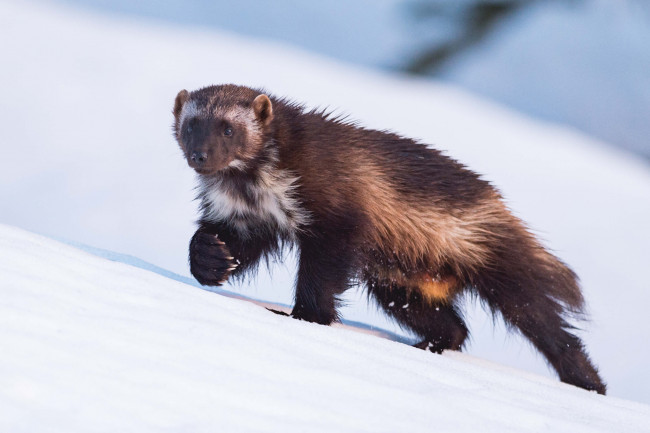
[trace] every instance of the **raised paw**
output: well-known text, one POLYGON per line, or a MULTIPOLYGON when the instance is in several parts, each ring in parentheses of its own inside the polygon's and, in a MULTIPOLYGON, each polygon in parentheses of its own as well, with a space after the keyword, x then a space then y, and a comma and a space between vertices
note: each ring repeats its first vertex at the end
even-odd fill
POLYGON ((237 263, 231 255, 229 250, 225 243, 219 239, 217 235, 202 231, 197 231, 190 242, 190 252, 189 256, 191 273, 201 285, 219 286, 226 282, 231 273, 238 267, 237 263))

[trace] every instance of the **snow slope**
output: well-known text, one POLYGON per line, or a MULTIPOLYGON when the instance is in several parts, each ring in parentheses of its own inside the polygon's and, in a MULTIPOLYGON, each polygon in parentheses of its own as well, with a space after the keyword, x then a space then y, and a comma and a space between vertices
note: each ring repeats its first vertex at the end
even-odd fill
POLYGON ((210 293, 122 263, 108 261, 46 238, 0 224, 0 347, 0 430, 9 432, 88 431, 278 432, 352 432, 441 431, 522 432, 526 431, 581 432, 650 432, 650 406, 598 395, 545 378, 502 367, 463 354, 432 355, 405 345, 362 334, 301 322, 271 313, 255 305, 210 293))
MULTIPOLYGON (((389 128, 438 146, 492 180, 503 192, 514 212, 528 221, 559 256, 573 266, 582 279, 592 316, 583 338, 608 384, 611 395, 650 402, 650 388, 647 307, 650 303, 646 270, 650 237, 650 175, 647 166, 572 131, 534 122, 451 87, 356 69, 284 47, 213 31, 198 31, 81 13, 74 10, 12 1, 0 3, 0 59, 0 131, 0 221, 57 238, 129 254, 183 275, 187 275, 187 246, 196 216, 196 203, 192 202, 194 177, 183 161, 170 133, 171 107, 177 91, 184 88, 192 89, 212 83, 233 82, 263 87, 314 105, 337 107, 370 127, 389 128)), ((491 319, 476 308, 470 312, 470 327, 474 336, 469 354, 549 375, 544 362, 517 336, 506 337, 502 327, 494 331, 491 319)), ((264 274, 253 283, 230 289, 264 300, 291 304, 292 260, 284 267, 275 265, 272 279, 264 274)), ((344 317, 398 330, 365 304, 363 293, 350 292, 344 317)))

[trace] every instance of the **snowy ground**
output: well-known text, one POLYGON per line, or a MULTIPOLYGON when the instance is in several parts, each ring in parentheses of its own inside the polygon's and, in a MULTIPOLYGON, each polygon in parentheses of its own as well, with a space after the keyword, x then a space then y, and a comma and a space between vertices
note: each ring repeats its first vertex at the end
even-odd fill
POLYGON ((4 351, 0 361, 0 430, 8 432, 170 431, 187 432, 361 432, 434 431, 499 432, 550 431, 557 432, 650 432, 650 406, 601 396, 543 377, 500 366, 463 354, 451 353, 440 356, 372 336, 301 322, 275 315, 256 305, 224 297, 127 265, 106 260, 49 239, 0 224, 0 342, 4 351))
MULTIPOLYGON (((196 203, 192 202, 193 174, 184 163, 170 133, 172 100, 180 88, 192 89, 212 83, 233 82, 257 86, 315 105, 338 107, 370 127, 389 128, 438 146, 492 180, 503 192, 514 212, 526 220, 558 255, 573 266, 582 279, 592 318, 583 336, 609 387, 610 395, 650 402, 650 387, 647 306, 650 302, 646 271, 650 238, 650 174, 646 165, 569 130, 537 123, 450 87, 378 74, 333 63, 309 54, 224 33, 191 30, 109 18, 23 2, 1 2, 0 7, 0 59, 0 120, 2 155, 0 159, 0 221, 57 238, 129 254, 187 276, 186 250, 196 216, 196 203)), ((470 355, 549 375, 543 361, 517 336, 506 337, 501 327, 494 331, 490 318, 473 308, 470 323, 474 337, 469 350, 470 355)), ((291 303, 292 260, 286 267, 276 266, 273 279, 263 274, 255 283, 230 289, 274 302, 291 303)), ((359 291, 351 293, 343 317, 390 327, 372 308, 368 310, 359 291)), ((1 274, 0 289, 6 288, 1 274)), ((211 320, 219 320, 219 310, 211 320)))

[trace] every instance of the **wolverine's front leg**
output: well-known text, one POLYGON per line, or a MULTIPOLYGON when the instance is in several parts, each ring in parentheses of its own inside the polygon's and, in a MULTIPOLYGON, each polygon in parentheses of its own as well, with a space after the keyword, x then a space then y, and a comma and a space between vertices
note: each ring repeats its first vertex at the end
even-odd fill
POLYGON ((338 296, 348 289, 353 265, 352 249, 347 242, 341 242, 340 237, 305 237, 300 242, 300 254, 295 299, 295 304, 291 317, 327 325, 338 319, 337 308, 338 296))
POLYGON ((273 247, 272 237, 257 236, 243 239, 225 223, 201 222, 200 226, 194 235, 190 243, 189 253, 190 269, 193 276, 203 285, 217 286, 222 284, 231 276, 237 276, 256 266, 263 255, 272 251, 273 247))

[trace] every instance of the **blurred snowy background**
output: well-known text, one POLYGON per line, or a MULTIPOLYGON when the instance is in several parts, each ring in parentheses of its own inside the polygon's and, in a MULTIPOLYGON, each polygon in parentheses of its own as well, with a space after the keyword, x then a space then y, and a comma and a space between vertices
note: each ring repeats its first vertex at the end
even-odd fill
POLYGON ((576 128, 611 144, 650 158, 650 34, 650 2, 643 0, 334 0, 323 2, 284 0, 239 0, 235 2, 219 0, 50 0, 111 14, 157 20, 199 28, 225 30, 239 34, 283 43, 354 64, 390 71, 403 71, 422 75, 459 86, 541 119, 576 128))
MULTIPOLYGON (((613 395, 650 403, 646 309, 650 298, 645 267, 649 264, 650 221, 650 9, 644 0, 445 2, 435 1, 358 0, 319 2, 273 1, 153 1, 46 0, 40 1, 0 1, 0 127, 2 132, 0 167, 0 221, 55 238, 128 254, 187 276, 186 250, 196 216, 192 176, 171 136, 171 105, 178 90, 226 82, 258 86, 309 104, 338 108, 370 127, 389 128, 438 146, 482 174, 502 190, 509 204, 582 279, 592 319, 583 336, 613 395)), ((550 376, 542 359, 520 338, 508 335, 475 306, 469 312, 473 337, 470 354, 550 376)), ((248 285, 231 289, 266 300, 290 304, 294 261, 290 259, 248 285)), ((396 330, 356 291, 348 294, 344 317, 396 330)))

